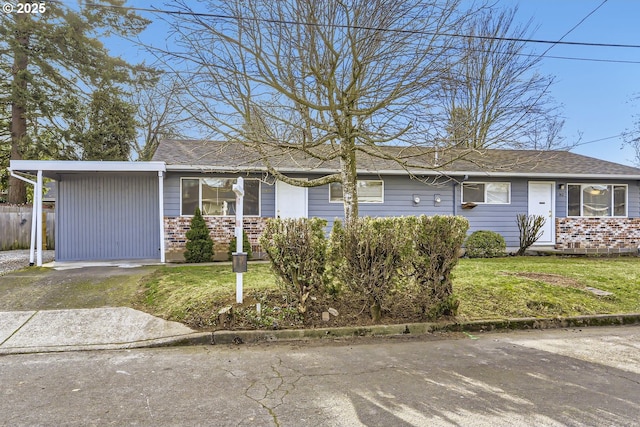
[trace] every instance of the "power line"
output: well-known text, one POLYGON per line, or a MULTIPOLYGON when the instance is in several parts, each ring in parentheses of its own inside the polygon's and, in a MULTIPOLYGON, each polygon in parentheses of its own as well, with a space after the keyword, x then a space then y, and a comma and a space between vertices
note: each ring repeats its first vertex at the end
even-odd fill
POLYGON ((587 19, 604 5, 608 0, 603 0, 603 2, 594 9, 583 18, 575 25, 561 36, 557 43, 554 44, 546 49, 540 56, 541 58, 545 56, 550 50, 563 40, 566 36, 572 32, 578 27, 587 19))
POLYGON ((604 141, 623 137, 625 136, 624 132, 616 135, 597 139, 595 140, 588 141, 575 144, 574 147, 576 147, 604 141))
MULTIPOLYGON (((351 28, 384 32, 392 32, 416 34, 420 34, 432 36, 436 35, 452 37, 481 39, 486 40, 504 41, 528 43, 541 44, 550 44, 552 48, 557 45, 592 47, 623 48, 627 48, 640 49, 640 45, 632 44, 610 43, 582 42, 555 40, 531 39, 504 37, 440 33, 435 33, 426 31, 394 29, 359 26, 352 26, 351 28)), ((86 3, 87 6, 92 7, 114 9, 124 9, 129 11, 144 12, 181 16, 204 17, 228 20, 235 20, 240 21, 244 20, 273 23, 287 25, 328 26, 336 28, 349 28, 345 25, 334 25, 314 24, 297 21, 258 18, 240 17, 229 15, 202 12, 170 10, 154 8, 144 8, 128 6, 109 5, 93 3, 86 3)), ((50 0, 51 3, 64 4, 59 0, 50 0)), ((588 14, 583 20, 589 17, 592 14, 588 14)), ((596 11, 603 3, 591 13, 596 11)), ((581 25, 581 21, 576 25, 581 25)))

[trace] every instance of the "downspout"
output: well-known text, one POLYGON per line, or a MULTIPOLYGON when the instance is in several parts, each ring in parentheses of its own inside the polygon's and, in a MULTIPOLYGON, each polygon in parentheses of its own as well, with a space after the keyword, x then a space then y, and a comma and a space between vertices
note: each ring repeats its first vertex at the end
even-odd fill
POLYGON ((456 199, 457 197, 457 193, 456 189, 459 184, 457 181, 454 181, 453 186, 453 216, 456 216, 457 214, 457 203, 456 199))
MULTIPOLYGON (((36 221, 37 209, 35 199, 32 208, 31 234, 30 245, 30 260, 29 265, 32 266, 34 265, 35 254, 34 253, 35 249, 36 231, 36 221)), ((34 186, 34 198, 35 196, 35 189, 37 185, 36 182, 16 174, 10 167, 8 169, 10 176, 28 183, 34 186)))

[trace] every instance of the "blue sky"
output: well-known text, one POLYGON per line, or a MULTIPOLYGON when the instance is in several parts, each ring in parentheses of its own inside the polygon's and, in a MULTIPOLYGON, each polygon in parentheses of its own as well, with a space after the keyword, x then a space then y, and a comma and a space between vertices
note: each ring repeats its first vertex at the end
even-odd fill
MULTIPOLYGON (((640 96, 640 48, 621 48, 555 45, 546 55, 539 71, 555 76, 556 82, 552 89, 552 95, 557 102, 563 105, 563 115, 566 121, 563 133, 569 143, 579 143, 574 152, 624 164, 634 164, 634 150, 623 146, 621 133, 633 127, 634 115, 640 114, 640 101, 633 101, 634 96, 640 96), (554 57, 578 58, 614 61, 635 61, 636 63, 601 62, 570 59, 559 59, 554 57)), ((557 40, 594 10, 598 9, 566 37, 562 41, 640 45, 640 27, 637 22, 640 15, 640 1, 630 0, 608 0, 601 6, 604 0, 498 0, 498 4, 507 7, 519 6, 518 16, 522 21, 533 20, 532 28, 536 30, 532 38, 546 40, 557 40)), ((143 39, 163 44, 162 35, 167 28, 159 22, 153 22, 143 35, 143 39)), ((166 8, 164 1, 146 0, 131 0, 126 4, 136 7, 147 7, 166 8)), ((538 54, 548 49, 549 44, 530 44, 530 49, 538 54)), ((112 46, 117 53, 124 46, 112 46)), ((149 14, 142 12, 143 16, 152 18, 149 14)))
MULTIPOLYGON (((550 56, 632 61, 638 62, 630 64, 545 58, 541 69, 543 73, 556 76, 556 83, 552 89, 553 97, 564 106, 565 125, 564 133, 569 142, 577 142, 578 133, 582 132, 581 146, 575 147, 574 152, 626 164, 633 164, 634 152, 630 148, 622 149, 622 137, 616 135, 633 128, 634 116, 640 112, 640 101, 633 101, 633 96, 640 96, 640 49, 569 46, 557 45, 546 54, 550 56), (604 138, 610 139, 589 143, 604 138)), ((640 45, 640 2, 633 0, 609 0, 566 37, 564 41, 640 45)), ((501 0, 500 5, 518 5, 520 16, 525 20, 531 17, 537 27, 534 39, 557 40, 601 4, 604 0, 529 0, 517 1, 501 0)), ((542 53, 548 46, 535 46, 536 51, 542 53)))

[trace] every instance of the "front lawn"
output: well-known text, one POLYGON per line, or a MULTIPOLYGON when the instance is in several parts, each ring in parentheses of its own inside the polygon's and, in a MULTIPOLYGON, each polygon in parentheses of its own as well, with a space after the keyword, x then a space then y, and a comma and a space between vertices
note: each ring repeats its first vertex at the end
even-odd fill
MULTIPOLYGON (((521 317, 547 317, 640 312, 640 258, 513 257, 490 259, 462 259, 454 271, 454 291, 460 302, 457 320, 479 320, 521 317), (614 294, 610 296, 599 296, 587 290, 587 286, 614 294)), ((278 328, 301 327, 302 323, 281 293, 267 263, 249 263, 249 272, 244 275, 244 303, 242 307, 235 306, 235 275, 228 264, 200 266, 192 265, 161 267, 141 280, 142 290, 138 303, 139 307, 154 315, 182 322, 194 328, 209 330, 220 328, 218 312, 225 307, 234 306, 236 322, 230 327, 243 328, 278 328), (256 312, 256 303, 261 303, 260 317, 256 312)), ((318 303, 334 305, 340 313, 339 319, 332 316, 326 326, 350 324, 370 324, 367 311, 363 307, 346 304, 339 306, 326 299, 318 298, 318 303)), ((383 323, 402 323, 408 320, 383 318, 383 323)))
POLYGON ((492 259, 462 259, 455 270, 454 290, 460 301, 458 318, 464 320, 525 317, 547 317, 640 312, 640 259, 636 258, 512 257, 492 259), (587 286, 614 294, 610 296, 599 296, 587 290, 587 286))

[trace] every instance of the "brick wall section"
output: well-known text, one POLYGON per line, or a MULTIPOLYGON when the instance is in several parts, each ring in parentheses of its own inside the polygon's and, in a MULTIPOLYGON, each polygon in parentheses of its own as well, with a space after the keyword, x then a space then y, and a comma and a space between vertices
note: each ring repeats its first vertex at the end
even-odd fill
MULTIPOLYGON (((165 246, 166 256, 168 261, 184 261, 183 253, 184 253, 186 241, 186 232, 190 229, 191 217, 164 217, 165 239, 165 246)), ((229 243, 234 235, 235 221, 235 217, 204 217, 214 243, 215 260, 226 260, 229 243)), ((252 247, 254 258, 260 257, 261 251, 258 240, 266 225, 266 218, 254 217, 245 217, 243 222, 244 228, 252 247)))
POLYGON ((556 218, 556 249, 579 252, 618 252, 636 250, 640 245, 640 218, 556 218))

